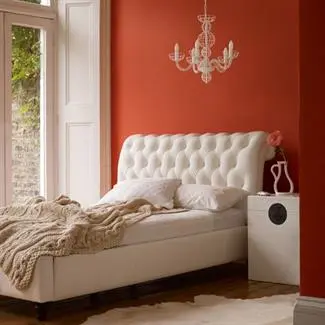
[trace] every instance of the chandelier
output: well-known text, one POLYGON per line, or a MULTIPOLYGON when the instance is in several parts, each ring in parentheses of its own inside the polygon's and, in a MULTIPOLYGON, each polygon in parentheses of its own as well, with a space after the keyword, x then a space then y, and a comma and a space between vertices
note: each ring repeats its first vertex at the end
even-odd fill
POLYGON ((212 72, 215 70, 222 73, 229 69, 234 59, 238 57, 239 53, 234 50, 234 46, 232 41, 229 42, 228 49, 226 46, 223 51, 223 55, 216 58, 210 58, 212 53, 211 49, 215 43, 215 37, 211 30, 211 23, 215 21, 216 17, 212 15, 207 15, 207 0, 204 0, 204 14, 198 16, 198 19, 201 24, 203 32, 200 34, 195 42, 195 46, 189 51, 189 55, 186 58, 188 65, 187 67, 181 67, 180 62, 185 59, 185 54, 180 52, 179 44, 175 43, 174 53, 169 54, 170 59, 175 62, 177 68, 181 71, 188 71, 192 69, 194 73, 201 73, 201 80, 207 84, 212 80, 212 72))

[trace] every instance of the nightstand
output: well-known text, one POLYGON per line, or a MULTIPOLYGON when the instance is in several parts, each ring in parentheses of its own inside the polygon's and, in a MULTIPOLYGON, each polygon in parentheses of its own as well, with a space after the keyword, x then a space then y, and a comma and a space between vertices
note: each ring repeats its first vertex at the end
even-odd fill
POLYGON ((253 280, 286 284, 299 285, 300 278, 299 245, 299 195, 281 196, 259 196, 255 195, 248 197, 248 267, 249 279, 253 280))

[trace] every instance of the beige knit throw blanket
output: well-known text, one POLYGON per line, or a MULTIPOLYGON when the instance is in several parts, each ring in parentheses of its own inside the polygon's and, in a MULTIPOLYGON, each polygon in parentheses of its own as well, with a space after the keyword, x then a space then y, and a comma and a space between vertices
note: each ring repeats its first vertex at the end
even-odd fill
POLYGON ((122 238, 126 227, 155 213, 164 212, 161 208, 154 206, 145 200, 139 199, 114 205, 105 204, 86 209, 82 209, 79 203, 66 196, 61 196, 52 201, 46 201, 41 197, 36 197, 22 205, 14 205, 0 208, 0 267, 17 289, 24 290, 30 285, 37 260, 40 256, 64 256, 73 254, 92 253, 118 246, 122 238))

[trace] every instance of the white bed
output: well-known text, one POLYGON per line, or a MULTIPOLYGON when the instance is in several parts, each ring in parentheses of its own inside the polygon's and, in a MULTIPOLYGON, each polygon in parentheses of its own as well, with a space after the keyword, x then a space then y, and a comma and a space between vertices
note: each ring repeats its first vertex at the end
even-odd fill
POLYGON ((164 214, 153 215, 139 223, 136 224, 128 229, 122 241, 121 246, 139 244, 187 236, 192 236, 198 234, 220 230, 225 230, 231 228, 246 226, 246 215, 242 209, 231 208, 220 212, 213 212, 198 210, 192 210, 180 213, 164 214))
MULTIPOLYGON (((247 257, 247 238, 245 201, 238 206, 220 213, 215 213, 195 210, 173 214, 155 215, 128 229, 120 247, 103 251, 97 254, 75 255, 64 257, 43 257, 38 260, 31 286, 26 291, 19 291, 12 286, 6 276, 0 271, 0 294, 40 303, 50 302, 125 286, 235 261, 247 257)), ((118 169, 118 181, 129 179, 155 177, 180 178, 183 183, 195 183, 238 187, 254 193, 262 189, 264 162, 273 156, 274 152, 266 143, 267 134, 263 132, 229 133, 194 135, 134 135, 126 139, 121 150, 118 169)))

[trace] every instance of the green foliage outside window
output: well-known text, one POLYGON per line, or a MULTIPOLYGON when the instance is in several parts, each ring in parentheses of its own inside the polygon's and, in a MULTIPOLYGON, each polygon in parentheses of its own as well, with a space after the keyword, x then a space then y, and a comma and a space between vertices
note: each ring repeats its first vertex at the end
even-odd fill
MULTIPOLYGON (((28 128, 39 129, 40 115, 40 63, 41 58, 40 43, 40 30, 36 28, 32 28, 19 26, 12 26, 12 85, 13 101, 18 106, 22 121, 28 128)), ((28 0, 27 2, 35 3, 39 4, 42 0, 28 0)))

